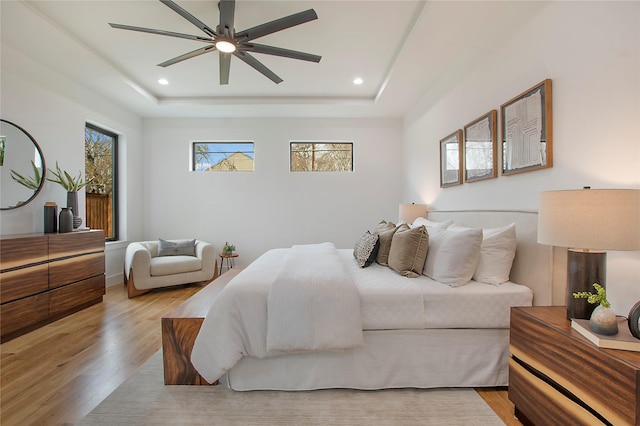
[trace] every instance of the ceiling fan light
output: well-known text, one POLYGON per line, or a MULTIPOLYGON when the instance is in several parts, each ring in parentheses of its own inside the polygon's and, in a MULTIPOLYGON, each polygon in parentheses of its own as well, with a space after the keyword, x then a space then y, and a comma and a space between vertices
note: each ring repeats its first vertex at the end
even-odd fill
POLYGON ((215 43, 216 49, 222 52, 227 53, 231 53, 235 51, 236 49, 236 45, 231 42, 227 40, 220 40, 215 43))

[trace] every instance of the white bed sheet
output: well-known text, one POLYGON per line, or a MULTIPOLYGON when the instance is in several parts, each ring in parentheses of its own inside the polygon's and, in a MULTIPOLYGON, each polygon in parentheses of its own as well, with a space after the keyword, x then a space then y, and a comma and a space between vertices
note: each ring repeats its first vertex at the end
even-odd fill
POLYGON ((360 268, 355 261, 351 249, 341 249, 339 252, 360 292, 362 321, 364 330, 397 329, 455 328, 509 328, 510 306, 532 306, 533 292, 528 287, 510 282, 496 286, 472 281, 468 284, 460 287, 452 287, 435 281, 425 276, 409 278, 400 275, 388 267, 379 265, 375 263, 366 268, 360 268))

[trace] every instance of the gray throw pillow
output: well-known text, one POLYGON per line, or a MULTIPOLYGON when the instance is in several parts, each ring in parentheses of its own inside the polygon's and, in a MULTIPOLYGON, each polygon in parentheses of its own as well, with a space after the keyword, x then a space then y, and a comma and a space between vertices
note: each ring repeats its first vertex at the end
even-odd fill
POLYGON ((195 249, 195 239, 183 241, 171 241, 159 239, 158 250, 158 256, 196 256, 195 249))
POLYGON ((388 266, 388 261, 389 253, 393 236, 397 229, 393 223, 387 223, 387 226, 391 225, 391 227, 382 231, 377 232, 379 239, 379 248, 376 260, 380 265, 388 266))
POLYGON ((359 266, 362 268, 369 266, 376 258, 379 246, 378 235, 372 234, 368 231, 355 243, 353 254, 359 266))

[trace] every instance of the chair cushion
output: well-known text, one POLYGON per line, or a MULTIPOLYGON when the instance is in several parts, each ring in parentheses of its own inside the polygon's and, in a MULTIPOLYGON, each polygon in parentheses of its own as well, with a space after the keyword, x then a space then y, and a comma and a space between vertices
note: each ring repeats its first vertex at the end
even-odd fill
POLYGON ((157 276, 177 274, 198 271, 202 268, 202 260, 199 258, 191 256, 163 256, 159 257, 151 258, 151 276, 157 276))

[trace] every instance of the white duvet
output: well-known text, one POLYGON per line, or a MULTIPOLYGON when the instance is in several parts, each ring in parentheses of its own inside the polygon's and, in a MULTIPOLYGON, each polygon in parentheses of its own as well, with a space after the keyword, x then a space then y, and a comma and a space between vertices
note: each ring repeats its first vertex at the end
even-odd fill
POLYGON ((351 349, 363 344, 359 293, 336 249, 330 242, 316 245, 296 246, 288 250, 271 250, 251 264, 226 285, 208 312, 195 342, 191 358, 192 363, 203 378, 210 382, 217 380, 244 356, 263 357, 290 352, 351 349))

